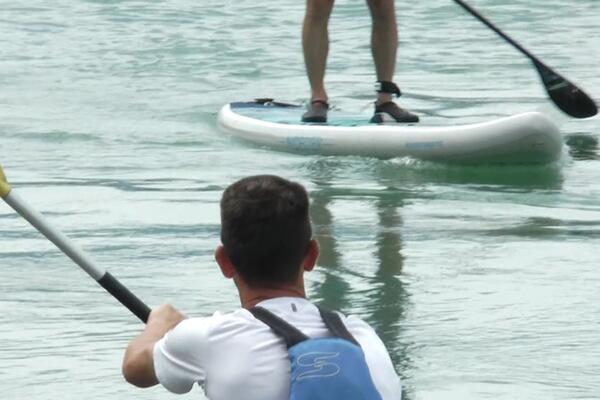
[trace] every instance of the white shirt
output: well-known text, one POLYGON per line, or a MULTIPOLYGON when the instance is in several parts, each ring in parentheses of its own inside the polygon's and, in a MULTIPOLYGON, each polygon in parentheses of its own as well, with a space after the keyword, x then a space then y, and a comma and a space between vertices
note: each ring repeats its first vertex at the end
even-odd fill
MULTIPOLYGON (((156 375, 160 383, 172 393, 188 393, 196 382, 203 387, 207 397, 213 400, 283 400, 289 399, 290 365, 287 349, 283 340, 245 309, 240 309, 231 313, 224 314, 217 312, 212 317, 186 319, 161 339, 154 347, 154 366, 156 375)), ((355 316, 341 317, 345 325, 362 347, 374 383, 383 400, 399 400, 401 396, 401 385, 384 344, 369 325, 355 316)), ((258 304, 282 318, 312 338, 330 336, 316 306, 305 299, 294 297, 280 297, 266 300, 258 304)))

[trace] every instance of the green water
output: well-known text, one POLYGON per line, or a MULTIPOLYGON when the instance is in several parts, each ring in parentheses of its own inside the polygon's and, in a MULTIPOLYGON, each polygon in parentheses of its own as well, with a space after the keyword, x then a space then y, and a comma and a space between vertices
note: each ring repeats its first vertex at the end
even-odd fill
MULTIPOLYGON (((225 138, 215 128, 216 113, 224 103, 264 96, 299 103, 308 95, 299 39, 304 3, 295 1, 265 2, 243 0, 220 3, 182 1, 38 1, 0 3, 0 160, 16 190, 150 305, 171 302, 192 316, 237 308, 234 286, 219 275, 211 254, 218 243, 218 200, 223 189, 235 179, 254 173, 278 173, 304 183, 311 192, 313 222, 323 253, 316 271, 308 275, 309 295, 329 306, 359 315, 378 328, 404 381, 405 399, 600 399, 600 254, 599 120, 564 120, 565 154, 560 164, 546 167, 451 167, 403 159, 382 161, 368 158, 304 156, 274 152, 225 138)), ((142 326, 10 209, 0 203, 0 387, 3 399, 40 399, 176 398, 159 387, 142 391, 127 385, 119 375, 123 348, 142 326)), ((530 63, 449 1, 397 3, 401 36, 396 78, 405 95, 400 102, 431 123, 443 124, 497 117, 524 111, 552 110, 530 63)), ((600 10, 596 0, 529 2, 521 0, 472 0, 477 7, 553 67, 600 100, 600 10)), ((372 100, 373 69, 369 49, 369 19, 364 2, 337 2, 331 22, 331 51, 327 81, 332 103, 343 110, 359 110, 372 100)), ((188 397, 201 397, 199 388, 188 397)))

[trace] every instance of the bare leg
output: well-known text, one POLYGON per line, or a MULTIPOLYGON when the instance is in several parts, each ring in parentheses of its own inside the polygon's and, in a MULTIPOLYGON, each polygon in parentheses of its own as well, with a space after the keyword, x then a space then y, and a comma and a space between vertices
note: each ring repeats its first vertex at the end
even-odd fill
POLYGON ((317 100, 328 101, 328 97, 324 85, 324 78, 329 46, 328 31, 328 24, 330 15, 334 4, 334 0, 307 0, 305 17, 303 26, 302 39, 304 58, 308 77, 311 88, 311 101, 317 100))
MULTIPOLYGON (((395 13, 394 0, 367 0, 368 5, 371 13, 372 23, 371 48, 376 70, 377 80, 386 81, 393 81, 393 76, 395 68, 398 40, 397 26, 395 13)), ((379 93, 377 103, 381 104, 392 100, 392 95, 388 93, 379 93)))

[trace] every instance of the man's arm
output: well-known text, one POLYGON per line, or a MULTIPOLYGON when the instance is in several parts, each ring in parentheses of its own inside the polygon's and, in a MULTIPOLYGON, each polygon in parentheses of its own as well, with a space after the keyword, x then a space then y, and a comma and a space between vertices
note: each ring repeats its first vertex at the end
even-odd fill
POLYGON ((132 340, 128 346, 125 353, 122 366, 122 372, 127 382, 139 387, 148 387, 153 386, 159 383, 154 370, 153 353, 155 343, 161 339, 165 334, 186 318, 185 316, 172 306, 167 304, 156 308, 152 311, 149 317, 145 328, 142 333, 132 340))

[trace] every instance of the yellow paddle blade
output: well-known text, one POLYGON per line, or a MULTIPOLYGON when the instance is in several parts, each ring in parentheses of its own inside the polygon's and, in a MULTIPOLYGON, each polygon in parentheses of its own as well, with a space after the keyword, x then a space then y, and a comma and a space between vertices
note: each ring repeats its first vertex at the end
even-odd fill
POLYGON ((10 185, 8 183, 5 175, 1 165, 0 166, 0 198, 4 198, 10 193, 11 189, 10 185))

